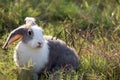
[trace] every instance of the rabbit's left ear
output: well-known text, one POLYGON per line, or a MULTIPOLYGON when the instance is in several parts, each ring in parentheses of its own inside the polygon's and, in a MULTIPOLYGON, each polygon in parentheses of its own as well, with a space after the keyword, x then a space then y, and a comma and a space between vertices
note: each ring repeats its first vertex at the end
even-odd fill
POLYGON ((6 48, 10 43, 14 42, 19 39, 23 37, 24 32, 24 28, 18 28, 16 29, 11 32, 4 45, 2 48, 5 49, 6 49, 6 48))

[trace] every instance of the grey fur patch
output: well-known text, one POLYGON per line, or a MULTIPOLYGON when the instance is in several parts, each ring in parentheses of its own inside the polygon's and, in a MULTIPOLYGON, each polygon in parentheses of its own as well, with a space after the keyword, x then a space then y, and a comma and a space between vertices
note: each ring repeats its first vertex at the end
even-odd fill
POLYGON ((18 34, 24 36, 22 38, 22 42, 25 43, 26 43, 32 39, 34 35, 34 34, 31 28, 27 25, 22 25, 22 26, 15 29, 11 32, 6 41, 3 47, 1 48, 5 49, 6 49, 6 47, 8 46, 8 42, 11 41, 9 40, 18 34), (31 31, 31 35, 29 35, 29 31, 31 31))
POLYGON ((31 28, 30 27, 28 28, 23 28, 25 29, 22 40, 23 43, 27 43, 29 41, 33 39, 34 34, 31 28), (30 31, 30 35, 29 33, 30 31))
POLYGON ((65 43, 61 42, 61 39, 60 41, 58 40, 53 40, 55 39, 52 40, 46 37, 46 38, 48 41, 49 48, 50 52, 49 57, 49 62, 46 67, 48 70, 53 71, 54 69, 65 68, 67 65, 67 68, 71 68, 76 69, 78 68, 79 62, 78 56, 74 49, 71 48, 66 45, 65 43))
POLYGON ((18 34, 23 35, 24 33, 24 28, 19 27, 19 28, 13 30, 8 37, 3 47, 4 50, 8 45, 8 43, 11 39, 12 38, 16 36, 18 34))
POLYGON ((22 26, 18 28, 13 31, 14 34, 19 34, 23 35, 22 39, 21 39, 23 43, 27 43, 28 41, 32 40, 32 39, 34 35, 34 34, 30 26, 26 25, 22 25, 22 26), (29 35, 29 30, 31 33, 31 35, 29 35))
POLYGON ((23 35, 22 39, 21 39, 23 43, 27 43, 28 41, 32 40, 32 39, 34 35, 34 34, 30 26, 26 25, 23 25, 23 26, 16 29, 12 32, 14 34, 12 35, 19 34, 23 35), (31 35, 29 35, 29 31, 31 31, 31 35))

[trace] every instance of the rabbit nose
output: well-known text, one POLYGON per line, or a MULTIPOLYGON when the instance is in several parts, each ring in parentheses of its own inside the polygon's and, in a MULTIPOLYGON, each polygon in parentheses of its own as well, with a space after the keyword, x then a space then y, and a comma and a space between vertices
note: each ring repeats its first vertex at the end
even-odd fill
POLYGON ((41 42, 38 42, 38 47, 41 47, 41 42))

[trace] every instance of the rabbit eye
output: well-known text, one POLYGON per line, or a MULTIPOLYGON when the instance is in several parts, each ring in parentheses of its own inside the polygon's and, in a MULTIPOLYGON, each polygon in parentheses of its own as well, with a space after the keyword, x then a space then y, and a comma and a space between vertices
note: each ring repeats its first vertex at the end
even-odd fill
POLYGON ((32 31, 28 31, 28 34, 31 35, 32 35, 32 31))

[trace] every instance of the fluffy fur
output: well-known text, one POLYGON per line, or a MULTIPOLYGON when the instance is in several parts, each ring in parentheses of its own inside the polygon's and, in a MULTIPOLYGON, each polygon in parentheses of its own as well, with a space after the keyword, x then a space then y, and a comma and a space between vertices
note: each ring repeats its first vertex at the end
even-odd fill
POLYGON ((17 66, 21 67, 28 66, 28 64, 31 60, 31 64, 29 65, 33 66, 33 71, 37 73, 39 73, 45 66, 48 62, 49 49, 48 48, 47 41, 45 41, 42 47, 43 48, 33 48, 29 47, 25 44, 21 42, 16 46, 14 57, 14 60, 17 65, 17 66))
POLYGON ((9 36, 4 46, 3 45, 3 49, 7 47, 7 45, 19 39, 21 39, 21 40, 16 47, 14 55, 14 60, 17 66, 19 66, 21 68, 28 65, 30 61, 32 67, 31 70, 32 74, 33 72, 34 78, 36 80, 38 80, 38 75, 36 74, 41 73, 42 70, 54 71, 53 70, 67 67, 68 68, 77 69, 79 63, 78 56, 74 49, 71 48, 66 45, 63 41, 59 40, 58 40, 53 39, 52 41, 50 36, 43 37, 43 32, 41 28, 36 24, 33 18, 27 18, 26 24, 12 31, 9 36))
POLYGON ((41 28, 36 25, 35 25, 31 27, 31 29, 33 32, 33 36, 31 40, 27 41, 28 43, 27 42, 28 47, 31 46, 32 48, 36 48, 38 46, 38 42, 42 43, 41 44, 41 48, 42 47, 45 41, 43 37, 43 30, 41 28))

